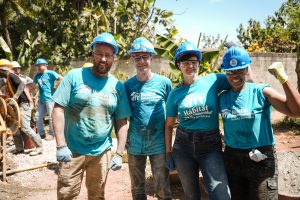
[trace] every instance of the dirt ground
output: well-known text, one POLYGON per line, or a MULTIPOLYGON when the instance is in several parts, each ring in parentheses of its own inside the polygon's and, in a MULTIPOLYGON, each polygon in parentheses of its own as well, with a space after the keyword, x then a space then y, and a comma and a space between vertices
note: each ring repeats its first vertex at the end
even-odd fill
MULTIPOLYGON (((7 183, 0 182, 0 200, 13 200, 17 199, 28 200, 34 200, 38 199, 49 200, 56 200, 56 186, 57 176, 53 170, 44 168, 29 172, 38 174, 29 179, 26 186, 22 186, 18 183, 11 181, 7 183)), ((128 165, 125 163, 120 171, 110 171, 108 175, 105 196, 107 200, 127 200, 131 199, 130 180, 128 169, 128 165)), ((282 160, 288 157, 288 152, 296 152, 296 159, 300 160, 300 136, 291 131, 285 132, 275 131, 276 143, 276 149, 282 160)), ((183 199, 183 192, 179 182, 175 184, 172 184, 172 190, 174 199, 183 199)), ((152 181, 151 177, 148 177, 146 184, 146 190, 149 200, 155 199, 152 181)), ((85 180, 84 179, 78 200, 83 200, 87 199, 87 192, 84 184, 85 180)), ((273 121, 281 120, 284 117, 278 113, 274 112, 273 117, 273 121)), ((299 198, 288 198, 280 195, 280 200, 299 199, 299 198)), ((296 163, 296 167, 300 168, 299 162, 296 163)), ((300 182, 296 183, 299 189, 300 182)), ((299 193, 293 196, 300 196, 300 190, 299 193)), ((291 173, 290 171, 286 171, 287 175, 291 173)), ((23 172, 19 174, 30 173, 28 172, 23 172)), ((295 159, 293 156, 291 159, 295 159)), ((11 175, 12 177, 17 175, 11 175)), ((285 176, 283 179, 287 179, 285 176)), ((293 177, 296 181, 295 177, 293 177)))

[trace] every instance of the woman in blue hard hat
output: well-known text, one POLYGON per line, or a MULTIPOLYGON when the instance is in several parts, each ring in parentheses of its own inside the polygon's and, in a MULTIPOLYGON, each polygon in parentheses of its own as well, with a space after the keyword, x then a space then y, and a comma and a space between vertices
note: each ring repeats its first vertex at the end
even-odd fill
POLYGON ((202 54, 192 42, 183 42, 176 52, 174 60, 176 65, 181 71, 183 75, 183 79, 182 83, 172 90, 168 98, 167 105, 167 116, 165 130, 165 135, 167 166, 170 168, 174 167, 173 158, 185 193, 185 199, 190 200, 197 200, 201 199, 199 177, 199 170, 201 170, 208 193, 210 199, 230 199, 230 193, 226 174, 222 156, 221 141, 221 136, 219 130, 217 103, 217 94, 225 89, 231 88, 224 74, 211 74, 201 77, 197 77, 198 69, 202 54), (178 116, 179 125, 176 131, 176 136, 173 148, 171 144, 174 125, 178 116))
POLYGON ((288 79, 281 62, 274 62, 268 69, 281 83, 285 92, 285 96, 277 92, 266 84, 259 84, 249 83, 245 81, 251 61, 249 54, 241 47, 234 46, 228 49, 224 56, 221 67, 225 72, 232 89, 221 94, 219 104, 224 126, 225 142, 226 145, 224 155, 226 169, 228 176, 232 198, 237 200, 242 199, 278 199, 278 177, 277 160, 274 148, 274 140, 273 131, 271 125, 271 114, 272 106, 277 110, 289 116, 300 116, 300 96, 298 92, 288 79))

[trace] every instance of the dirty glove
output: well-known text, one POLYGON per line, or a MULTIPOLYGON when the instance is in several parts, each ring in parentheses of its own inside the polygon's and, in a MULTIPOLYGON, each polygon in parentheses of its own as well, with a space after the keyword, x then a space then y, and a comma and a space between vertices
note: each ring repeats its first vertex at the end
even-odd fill
POLYGON ((253 150, 249 152, 249 155, 250 159, 256 162, 259 162, 266 159, 267 157, 266 155, 261 153, 260 151, 256 149, 251 149, 253 150))
POLYGON ((168 152, 167 154, 166 152, 166 167, 171 171, 175 169, 175 163, 172 156, 172 152, 168 152))
POLYGON ((281 84, 285 83, 288 79, 288 77, 286 73, 285 72, 284 67, 282 63, 283 62, 275 62, 273 63, 268 67, 268 71, 273 75, 279 80, 281 84))
POLYGON ((68 147, 66 146, 61 147, 57 148, 56 157, 57 157, 57 161, 62 162, 70 162, 72 158, 72 153, 68 147))
POLYGON ((122 161, 122 156, 118 154, 116 154, 112 159, 109 164, 109 168, 115 171, 121 169, 123 160, 122 161))

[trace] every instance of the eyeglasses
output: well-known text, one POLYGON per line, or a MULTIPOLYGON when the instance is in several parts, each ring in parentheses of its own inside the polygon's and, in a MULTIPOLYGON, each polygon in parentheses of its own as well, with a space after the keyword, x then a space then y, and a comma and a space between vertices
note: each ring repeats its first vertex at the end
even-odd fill
POLYGON ((242 75, 243 74, 245 69, 240 69, 236 70, 231 70, 224 72, 227 73, 225 74, 229 76, 232 75, 242 75))
POLYGON ((143 58, 144 61, 148 61, 146 60, 150 59, 150 55, 144 55, 140 56, 132 56, 132 58, 133 58, 135 62, 140 62, 143 58))
POLYGON ((191 66, 196 67, 199 63, 199 61, 197 60, 189 60, 185 61, 181 61, 180 63, 182 67, 187 67, 191 66))
POLYGON ((107 59, 111 59, 115 56, 111 54, 106 54, 98 53, 94 51, 93 50, 93 54, 97 57, 100 57, 102 59, 103 58, 107 59))

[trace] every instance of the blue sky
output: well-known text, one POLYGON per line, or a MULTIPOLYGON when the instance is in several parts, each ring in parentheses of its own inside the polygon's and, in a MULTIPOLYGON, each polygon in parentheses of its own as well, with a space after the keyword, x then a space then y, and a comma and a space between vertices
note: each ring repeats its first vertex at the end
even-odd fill
POLYGON ((197 44, 199 33, 203 32, 207 35, 215 35, 220 34, 223 40, 228 33, 228 40, 238 41, 236 30, 242 22, 245 27, 248 23, 248 19, 252 18, 259 21, 263 24, 263 23, 267 17, 274 14, 286 0, 157 0, 156 6, 163 9, 171 11, 174 13, 173 19, 175 20, 175 24, 179 31, 180 36, 197 44))

